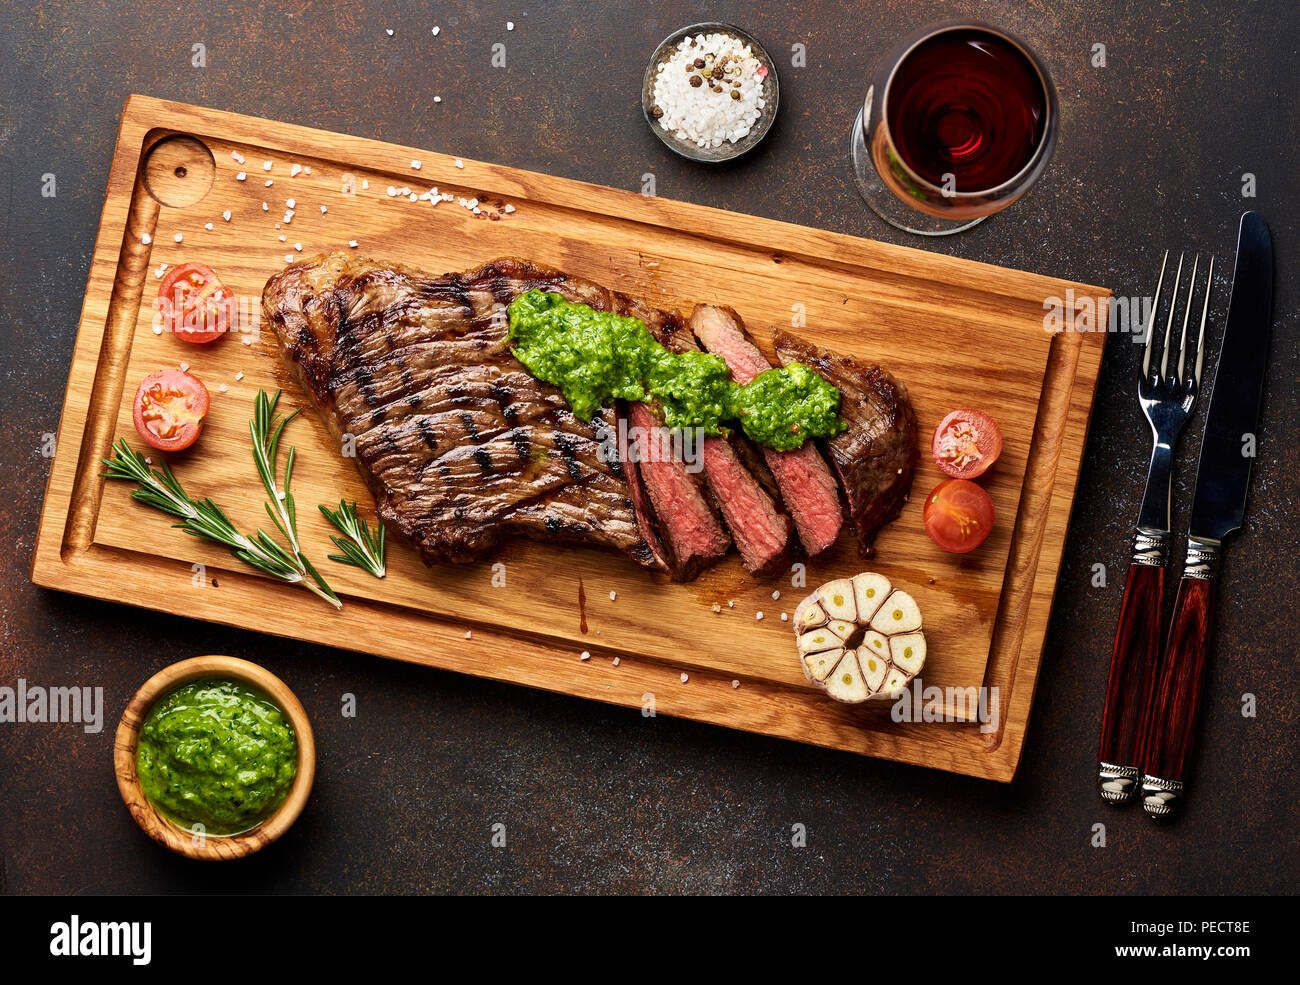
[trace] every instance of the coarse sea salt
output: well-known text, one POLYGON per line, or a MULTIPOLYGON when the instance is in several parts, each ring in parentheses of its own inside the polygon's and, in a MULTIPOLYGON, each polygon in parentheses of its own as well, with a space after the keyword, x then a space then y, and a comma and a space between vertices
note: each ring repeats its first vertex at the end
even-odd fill
POLYGON ((714 33, 683 38, 672 55, 658 66, 653 89, 653 114, 662 129, 701 148, 719 147, 723 142, 736 142, 749 134, 764 108, 762 66, 747 44, 729 35, 714 33))

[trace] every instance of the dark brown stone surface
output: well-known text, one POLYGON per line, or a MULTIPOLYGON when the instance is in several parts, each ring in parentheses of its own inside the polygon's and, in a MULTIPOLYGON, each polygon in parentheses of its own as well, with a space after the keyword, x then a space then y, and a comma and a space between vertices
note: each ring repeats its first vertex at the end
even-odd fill
MULTIPOLYGON (((782 67, 782 113, 767 143, 743 163, 714 170, 676 159, 646 129, 638 102, 644 62, 662 36, 705 15, 692 4, 605 5, 480 2, 460 6, 335 4, 122 4, 6 4, 0 29, 0 419, 5 445, 0 525, 9 558, 0 570, 0 682, 103 685, 106 723, 97 736, 70 725, 0 725, 0 889, 8 893, 269 892, 851 892, 1249 893, 1296 891, 1297 701, 1297 420, 1296 147, 1300 140, 1296 7, 1287 0, 1247 4, 822 2, 712 5, 707 14, 752 30, 782 67), (1110 344, 1019 781, 1001 786, 603 706, 38 590, 26 579, 47 469, 39 443, 56 424, 120 110, 128 92, 147 93, 633 189, 652 171, 659 194, 1111 286, 1118 296, 1150 292, 1163 247, 1212 249, 1221 259, 1214 331, 1221 332, 1238 213, 1256 207, 1271 223, 1278 255, 1275 342, 1247 530, 1229 547, 1195 788, 1182 821, 1159 831, 1137 811, 1111 812, 1094 793, 1094 758, 1109 650, 1149 443, 1133 394, 1138 350, 1122 337, 1110 344), (961 237, 921 244, 887 228, 866 211, 849 182, 845 141, 873 56, 913 27, 967 10, 1019 33, 1042 53, 1060 88, 1063 128, 1054 162, 1030 198, 961 237), (316 724, 320 761, 314 796, 299 823, 278 845, 243 863, 209 866, 176 859, 146 840, 120 804, 111 769, 112 729, 131 692, 161 665, 197 653, 231 653, 261 662, 296 690, 316 724), (506 824, 508 847, 490 848, 491 825, 506 824), (807 68, 789 67, 793 43, 807 45, 807 68), (191 68, 191 44, 206 44, 207 68, 191 68), (355 719, 338 714, 343 692, 357 696, 355 719), (506 43, 507 67, 490 67, 493 43, 506 43), (793 824, 806 825, 808 848, 790 847, 793 824), (40 196, 44 173, 57 175, 57 198, 40 196), (1258 197, 1242 199, 1243 173, 1255 174, 1258 197), (1242 694, 1256 695, 1258 717, 1242 717, 1242 694), (1107 67, 1090 66, 1092 45, 1106 45, 1107 67), (1106 848, 1090 846, 1094 824, 1106 824, 1106 848), (1104 589, 1091 584, 1098 563, 1110 576, 1104 589)), ((1176 530, 1185 526, 1203 400, 1177 474, 1176 530)))

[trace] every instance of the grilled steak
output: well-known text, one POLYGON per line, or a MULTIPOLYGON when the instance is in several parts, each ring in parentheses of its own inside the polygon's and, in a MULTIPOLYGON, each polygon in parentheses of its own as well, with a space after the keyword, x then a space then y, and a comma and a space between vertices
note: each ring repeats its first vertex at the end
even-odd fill
POLYGON ((905 387, 880 367, 821 350, 780 330, 774 333, 774 347, 783 364, 798 361, 812 368, 842 392, 840 415, 850 424, 848 430, 824 441, 842 483, 857 532, 860 552, 865 558, 873 554, 872 543, 879 528, 898 514, 910 489, 919 455, 916 418, 905 387))
MULTIPOLYGON (((791 452, 762 448, 763 457, 779 488, 786 507, 792 516, 800 538, 809 556, 815 556, 831 546, 839 535, 843 522, 840 501, 834 477, 813 442, 807 442, 800 448, 791 452)), ((728 364, 737 383, 743 385, 771 366, 767 359, 748 336, 738 315, 730 309, 712 306, 696 305, 689 322, 696 336, 707 350, 721 356, 728 364)))
POLYGON ((647 404, 638 402, 629 405, 627 415, 630 436, 635 453, 628 465, 629 472, 636 468, 645 486, 670 553, 670 564, 675 576, 684 581, 693 578, 704 568, 720 560, 728 551, 731 541, 705 496, 697 475, 689 472, 681 458, 664 452, 670 447, 669 431, 660 422, 647 404))
POLYGON ((587 423, 575 418, 559 390, 533 378, 507 350, 504 306, 531 288, 549 289, 606 311, 619 305, 619 299, 603 289, 517 260, 499 260, 467 273, 430 277, 410 269, 336 252, 292 265, 269 280, 263 295, 263 309, 295 374, 336 437, 354 435, 357 465, 376 497, 378 514, 391 531, 415 545, 426 563, 471 561, 488 553, 503 532, 550 540, 581 541, 619 549, 641 564, 662 569, 667 563, 649 517, 637 513, 632 489, 618 456, 600 455, 600 444, 617 425, 613 412, 605 411, 587 423))
MULTIPOLYGON (((751 459, 758 457, 742 436, 734 435, 729 438, 710 436, 704 439, 702 451, 703 470, 708 487, 719 506, 746 568, 756 575, 767 576, 783 569, 789 561, 794 530, 789 518, 781 511, 775 491, 769 491, 742 460, 742 456, 751 459)), ((669 336, 660 337, 659 341, 672 351, 698 351, 699 347, 690 330, 680 330, 669 336)))

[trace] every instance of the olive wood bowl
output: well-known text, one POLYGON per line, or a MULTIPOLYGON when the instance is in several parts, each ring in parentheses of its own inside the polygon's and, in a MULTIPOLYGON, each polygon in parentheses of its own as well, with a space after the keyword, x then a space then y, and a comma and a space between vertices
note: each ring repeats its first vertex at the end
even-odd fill
POLYGON ((130 813, 142 829, 159 844, 189 858, 212 861, 240 858, 253 854, 278 839, 296 821, 309 796, 313 784, 316 761, 314 738, 306 712, 292 691, 275 675, 251 662, 229 656, 211 655, 191 658, 173 664, 156 673, 136 692, 124 711, 116 733, 114 748, 114 764, 118 788, 130 813), (297 741, 298 759, 295 777, 285 800, 276 811, 252 829, 235 835, 211 835, 184 828, 156 809, 143 792, 137 772, 136 754, 140 728, 155 702, 181 685, 203 678, 228 678, 265 694, 284 712, 292 727, 297 741))

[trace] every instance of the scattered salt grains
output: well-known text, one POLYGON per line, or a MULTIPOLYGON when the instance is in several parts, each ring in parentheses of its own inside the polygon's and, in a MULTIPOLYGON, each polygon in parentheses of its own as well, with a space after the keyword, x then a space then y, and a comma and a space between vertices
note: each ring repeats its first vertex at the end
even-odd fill
POLYGON ((781 596, 780 590, 773 590, 771 597, 774 600, 779 600, 781 596))
POLYGON ((145 460, 145 461, 147 465, 152 465, 153 461, 151 457, 147 456, 146 455, 145 460))
POLYGON ((687 674, 683 672, 680 676, 681 683, 685 683, 688 682, 689 678, 687 674))
POLYGON ((513 31, 515 24, 511 21, 507 21, 506 26, 507 31, 513 31))
POLYGON ((392 29, 385 29, 385 31, 386 35, 390 37, 394 36, 394 30, 392 29))
POLYGON ((287 242, 287 236, 283 234, 282 234, 278 236, 278 240, 281 242, 287 242))
POLYGON ((738 689, 740 686, 740 680, 733 680, 732 685, 733 689, 738 689))
POLYGON ((614 657, 612 663, 613 666, 616 667, 620 665, 620 657, 614 657))
POLYGON ((296 177, 300 173, 302 173, 303 167, 295 163, 291 166, 290 173, 290 177, 296 177))
POLYGON ((387 189, 387 195, 390 197, 396 197, 397 193, 395 186, 390 185, 387 189))
POLYGON ((457 158, 454 163, 458 169, 464 169, 464 164, 461 159, 457 158))
POLYGON ((272 170, 273 164, 272 160, 264 161, 262 166, 264 171, 268 172, 272 170))
POLYGON ((467 641, 468 640, 472 639, 472 631, 467 630, 464 637, 467 641))
POLYGON ((589 661, 591 658, 591 652, 583 650, 580 655, 580 660, 584 661, 589 661))
POLYGON ((296 208, 296 202, 294 198, 290 198, 286 200, 286 206, 290 209, 296 208))
POLYGON ((715 602, 711 606, 711 610, 715 613, 721 613, 721 605, 715 602))
POLYGON ((244 379, 244 375, 243 371, 236 372, 235 379, 237 381, 241 381, 244 379))
POLYGON ((435 95, 433 99, 434 103, 437 104, 442 102, 442 99, 440 95, 435 95))
POLYGON ((363 190, 369 190, 369 184, 368 179, 363 178, 362 185, 363 190))
POLYGON ((658 66, 653 89, 653 114, 662 130, 702 148, 718 147, 725 142, 736 142, 749 134, 764 108, 763 81, 766 74, 750 47, 735 37, 719 33, 682 38, 672 55, 658 66))
POLYGON ((183 234, 179 233, 174 235, 174 241, 177 243, 181 243, 183 240, 183 234))
POLYGON ((231 221, 231 212, 228 210, 222 212, 222 217, 224 221, 229 222, 231 221))
POLYGON ((407 196, 410 202, 415 202, 419 200, 419 197, 415 192, 410 192, 407 196))
POLYGON ((218 386, 218 391, 225 394, 228 390, 227 384, 223 383, 218 386))
POLYGON ((269 204, 264 201, 260 204, 263 211, 269 211, 269 204))
POLYGON ((730 600, 729 602, 728 600, 728 608, 734 608, 735 604, 734 600, 730 600))
POLYGON ((504 212, 507 214, 514 213, 517 209, 511 204, 507 204, 504 209, 504 212))
POLYGON ((419 160, 412 160, 410 166, 413 170, 420 170, 422 166, 422 162, 419 160))
POLYGON ((310 165, 306 165, 308 166, 304 166, 303 171, 304 174, 309 176, 313 173, 310 165))
POLYGON ((179 365, 179 369, 183 372, 188 372, 189 368, 189 364, 186 362, 181 362, 179 365))
POLYGON ((354 239, 349 241, 349 247, 354 249, 358 247, 358 241, 354 239))
POLYGON ((213 222, 209 222, 204 225, 204 229, 211 232, 214 228, 213 222))
MULTIPOLYGON (((163 331, 162 324, 155 324, 152 326, 152 330, 155 335, 161 335, 163 331)), ((157 277, 161 277, 161 273, 154 275, 157 277)))
POLYGON ((320 209, 320 210, 322 214, 326 214, 327 212, 327 206, 321 204, 320 209))
POLYGON ((617 597, 616 591, 612 591, 608 594, 611 601, 615 601, 617 597))
POLYGON ((236 150, 232 150, 231 154, 231 158, 237 163, 241 164, 245 163, 245 159, 243 155, 236 150))
POLYGON ((162 262, 155 272, 155 278, 161 278, 164 272, 167 268, 168 264, 162 262))
POLYGON ((434 26, 432 29, 432 35, 436 37, 440 34, 440 30, 441 30, 439 26, 434 26))
POLYGON ((287 253, 284 257, 285 263, 293 263, 295 260, 295 254, 291 253, 287 253))
POLYGON ((301 253, 303 248, 301 242, 294 242, 294 250, 301 253))
POLYGON ((236 180, 241 181, 241 182, 246 181, 247 177, 246 172, 240 171, 236 176, 236 180))
POLYGON ((274 184, 273 180, 268 179, 265 183, 263 187, 270 187, 274 184))
POLYGON ((783 612, 780 616, 780 621, 784 622, 788 621, 788 614, 783 612))
POLYGON ((756 620, 760 621, 764 618, 764 614, 761 610, 757 611, 755 616, 756 620))
POLYGON ((152 241, 152 236, 148 233, 144 233, 141 238, 142 245, 149 245, 152 241))

